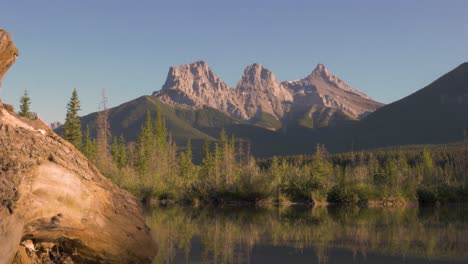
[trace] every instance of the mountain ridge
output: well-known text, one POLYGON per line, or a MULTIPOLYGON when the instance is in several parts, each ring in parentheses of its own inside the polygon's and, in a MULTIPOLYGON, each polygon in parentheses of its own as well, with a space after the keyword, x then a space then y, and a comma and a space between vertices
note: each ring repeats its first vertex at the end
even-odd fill
MULTIPOLYGON (((468 63, 464 63, 421 89, 402 99, 380 108, 374 112, 360 119, 352 117, 340 109, 307 102, 307 93, 296 95, 305 100, 304 104, 290 108, 280 121, 274 116, 265 112, 261 112, 250 120, 237 119, 218 109, 206 105, 199 108, 182 107, 162 101, 160 96, 143 96, 111 109, 109 114, 112 134, 117 136, 122 133, 129 141, 134 140, 139 129, 144 122, 146 111, 149 110, 154 116, 158 110, 166 120, 169 130, 179 146, 184 146, 190 137, 194 148, 194 157, 201 157, 201 150, 204 139, 215 140, 222 129, 243 141, 250 143, 252 152, 256 157, 267 157, 275 155, 290 155, 311 153, 317 144, 324 144, 329 151, 335 152, 386 147, 403 145, 452 143, 463 140, 463 130, 468 128, 468 63)), ((95 123, 96 113, 83 117, 82 127, 95 123)), ((315 87, 309 86, 312 93, 321 88, 319 81, 315 87)), ((363 96, 358 99, 366 100, 363 96)))
POLYGON ((318 64, 311 74, 298 81, 278 81, 273 72, 258 63, 251 64, 247 66, 235 88, 231 88, 215 74, 205 61, 198 61, 190 64, 183 64, 178 67, 170 67, 166 80, 161 90, 155 91, 152 95, 158 97, 163 102, 177 106, 193 109, 199 109, 206 106, 219 110, 234 118, 242 120, 251 120, 260 115, 266 114, 272 116, 281 122, 285 116, 291 119, 291 113, 310 110, 317 105, 327 108, 335 108, 341 111, 351 119, 360 119, 384 105, 375 101, 365 94, 353 88, 342 80, 334 75, 322 64, 318 64))

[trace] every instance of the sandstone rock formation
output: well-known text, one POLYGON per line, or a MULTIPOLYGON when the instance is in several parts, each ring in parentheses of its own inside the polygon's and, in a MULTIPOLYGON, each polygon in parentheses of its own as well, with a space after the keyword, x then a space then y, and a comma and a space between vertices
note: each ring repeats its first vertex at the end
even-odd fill
POLYGON ((311 117, 325 113, 330 116, 321 116, 318 118, 341 120, 344 115, 351 119, 360 119, 384 105, 373 100, 363 93, 353 88, 334 75, 320 63, 311 74, 302 80, 294 81, 279 82, 272 72, 258 64, 251 65, 246 68, 241 79, 235 88, 231 88, 216 75, 205 62, 200 61, 190 64, 186 64, 170 68, 166 81, 161 90, 152 94, 164 102, 181 107, 197 109, 207 106, 225 113, 232 117, 244 120, 250 120, 262 113, 269 114, 279 120, 287 119, 297 113, 305 113, 311 117))
POLYGON ((1 86, 1 81, 3 77, 7 71, 13 64, 15 62, 16 58, 18 55, 18 50, 15 46, 11 38, 10 34, 6 31, 2 29, 0 29, 0 88, 1 86))
MULTIPOLYGON (((94 166, 73 146, 59 137, 40 120, 30 120, 17 116, 12 107, 0 103, 0 264, 12 263, 149 263, 156 252, 156 247, 144 222, 141 209, 134 197, 119 188, 100 174, 94 166)), ((7 33, 4 31, 0 42, 1 70, 14 61, 14 54, 5 50, 14 47, 7 33)))

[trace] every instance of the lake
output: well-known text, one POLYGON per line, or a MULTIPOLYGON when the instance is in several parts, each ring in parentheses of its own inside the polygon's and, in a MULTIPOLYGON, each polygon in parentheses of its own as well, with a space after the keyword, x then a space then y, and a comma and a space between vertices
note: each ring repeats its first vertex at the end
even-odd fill
POLYGON ((436 208, 413 207, 393 208, 324 207, 320 208, 298 207, 210 207, 199 208, 179 206, 154 207, 147 213, 146 220, 154 238, 159 246, 159 253, 153 263, 403 263, 468 263, 468 206, 455 206, 436 208))

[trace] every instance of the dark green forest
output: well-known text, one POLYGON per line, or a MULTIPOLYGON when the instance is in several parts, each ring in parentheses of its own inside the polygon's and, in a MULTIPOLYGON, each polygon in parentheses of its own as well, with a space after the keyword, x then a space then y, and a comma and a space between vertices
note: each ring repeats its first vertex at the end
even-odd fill
POLYGON ((148 110, 146 120, 139 131, 136 141, 127 143, 122 135, 114 135, 112 144, 100 143, 99 135, 108 134, 96 132, 98 139, 91 139, 89 131, 85 134, 82 149, 83 153, 93 161, 103 173, 121 187, 129 191, 144 201, 155 201, 198 203, 238 203, 261 204, 311 203, 322 204, 327 203, 381 205, 394 206, 417 201, 422 204, 461 202, 468 202, 468 151, 467 142, 445 145, 408 146, 333 154, 328 153, 323 145, 317 144, 313 155, 274 157, 266 159, 257 159, 252 156, 248 141, 239 140, 222 130, 218 140, 205 139, 201 164, 194 164, 190 139, 184 149, 178 150, 174 140, 166 127, 165 121, 158 112, 153 117, 148 110))

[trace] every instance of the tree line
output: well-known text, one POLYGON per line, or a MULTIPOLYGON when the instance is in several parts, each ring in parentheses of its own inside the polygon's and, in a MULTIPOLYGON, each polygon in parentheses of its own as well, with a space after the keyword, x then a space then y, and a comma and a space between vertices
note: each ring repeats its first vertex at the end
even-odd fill
POLYGON ((184 149, 179 151, 159 111, 148 112, 135 142, 126 142, 124 135, 110 135, 108 121, 108 109, 102 109, 98 114, 96 138, 91 138, 90 128, 86 126, 84 139, 81 134, 80 118, 78 114, 80 103, 75 89, 67 106, 67 113, 64 128, 64 137, 79 149, 108 177, 121 187, 131 192, 144 201, 156 200, 195 201, 213 203, 237 202, 262 203, 311 202, 352 203, 363 203, 375 201, 386 201, 392 203, 404 203, 408 201, 418 201, 422 203, 468 202, 467 143, 441 146, 410 146, 390 149, 331 154, 321 145, 317 145, 313 155, 305 156, 276 157, 259 160, 250 155, 250 148, 248 142, 238 139, 222 130, 216 143, 205 140, 201 165, 194 164, 190 139, 184 149))

